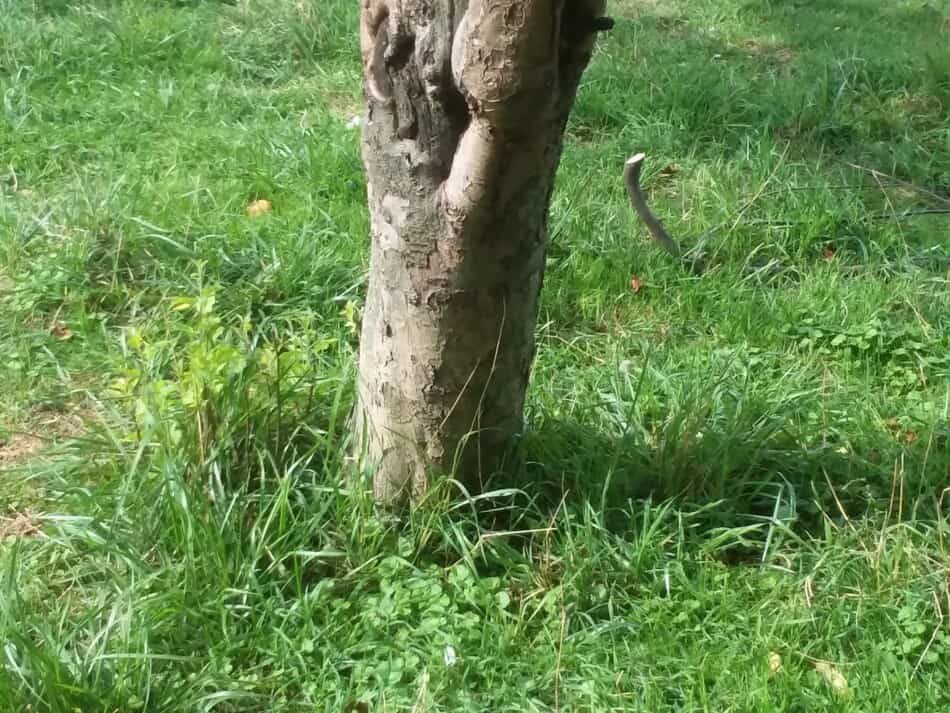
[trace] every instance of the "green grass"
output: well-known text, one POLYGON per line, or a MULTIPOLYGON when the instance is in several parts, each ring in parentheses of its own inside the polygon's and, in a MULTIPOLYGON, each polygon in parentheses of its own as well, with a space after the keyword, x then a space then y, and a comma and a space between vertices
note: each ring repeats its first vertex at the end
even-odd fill
POLYGON ((893 218, 904 210, 945 209, 950 201, 950 5, 939 0, 801 2, 624 0, 611 5, 619 24, 601 44, 577 102, 552 209, 552 239, 526 433, 517 464, 473 502, 445 483, 404 523, 376 514, 361 483, 344 479, 357 326, 365 279, 368 232, 357 131, 346 126, 360 106, 356 3, 339 0, 218 3, 182 0, 0 0, 0 468, 0 694, 4 711, 342 711, 355 700, 375 711, 942 711, 950 707, 950 313, 948 215, 893 218), (688 274, 648 243, 626 204, 619 169, 632 151, 645 150, 652 205, 689 248, 701 241, 716 266, 701 278, 688 274), (745 269, 772 258, 786 269, 771 279, 745 269), (14 518, 42 527, 40 536, 15 535, 14 518), (274 210, 252 219, 244 208, 262 197, 274 210))

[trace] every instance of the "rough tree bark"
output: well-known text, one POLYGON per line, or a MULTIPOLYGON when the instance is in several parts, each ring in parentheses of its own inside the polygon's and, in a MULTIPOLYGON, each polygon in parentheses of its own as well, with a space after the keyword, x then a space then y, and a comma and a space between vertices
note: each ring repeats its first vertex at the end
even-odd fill
POLYGON ((534 333, 544 266, 548 207, 566 123, 582 73, 590 60, 596 33, 612 24, 603 15, 606 0, 362 0, 361 38, 367 111, 362 142, 372 233, 369 285, 361 333, 356 428, 357 444, 373 472, 376 499, 392 505, 423 495, 432 473, 450 473, 477 489, 482 477, 492 472, 513 436, 522 430, 524 398, 535 349, 534 333))

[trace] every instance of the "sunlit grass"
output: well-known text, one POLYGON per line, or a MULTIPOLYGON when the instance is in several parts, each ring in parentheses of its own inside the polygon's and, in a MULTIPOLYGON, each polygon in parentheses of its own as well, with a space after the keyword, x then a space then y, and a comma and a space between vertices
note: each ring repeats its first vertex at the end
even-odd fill
POLYGON ((516 463, 474 502, 446 482, 404 523, 374 512, 363 481, 347 477, 347 430, 368 240, 358 133, 349 123, 361 104, 355 2, 0 1, 0 468, 0 704, 10 711, 342 711, 356 700, 376 711, 845 711, 944 710, 950 703, 950 561, 946 512, 950 470, 950 302, 946 214, 950 198, 950 58, 945 49, 950 10, 944 2, 918 3, 614 2, 617 27, 602 42, 578 99, 558 180, 527 432, 516 463), (650 245, 627 205, 619 174, 626 156, 647 152, 646 182, 653 207, 688 248, 701 243, 713 267, 697 278, 650 245), (251 217, 246 206, 263 198, 272 209, 251 217), (773 260, 777 274, 749 270, 773 260))

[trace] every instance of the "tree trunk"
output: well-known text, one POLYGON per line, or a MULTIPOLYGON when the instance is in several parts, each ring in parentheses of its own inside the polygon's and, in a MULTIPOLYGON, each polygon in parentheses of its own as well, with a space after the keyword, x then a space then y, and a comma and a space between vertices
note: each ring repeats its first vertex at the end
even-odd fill
POLYGON ((610 26, 602 16, 606 0, 362 0, 361 35, 367 114, 363 130, 362 153, 367 175, 372 237, 369 284, 361 334, 356 422, 357 446, 373 472, 376 499, 391 505, 422 496, 432 474, 452 474, 475 489, 497 466, 512 438, 522 430, 524 398, 535 349, 534 333, 545 260, 547 214, 564 128, 597 31, 610 26))

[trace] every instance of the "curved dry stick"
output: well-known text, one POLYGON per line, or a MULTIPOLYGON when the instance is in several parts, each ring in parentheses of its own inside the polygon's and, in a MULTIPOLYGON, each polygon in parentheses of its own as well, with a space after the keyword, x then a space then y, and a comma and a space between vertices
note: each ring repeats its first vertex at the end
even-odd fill
MULTIPOLYGON (((650 235, 658 245, 674 257, 682 261, 697 274, 703 274, 707 265, 702 253, 697 256, 684 254, 678 243, 666 230, 660 221, 649 208, 639 183, 640 174, 645 157, 645 153, 636 153, 625 162, 624 177, 627 190, 634 210, 646 226, 650 235)), ((930 208, 894 214, 888 213, 874 213, 867 216, 870 220, 901 219, 918 215, 943 214, 950 214, 950 201, 944 197, 874 170, 849 163, 848 165, 869 172, 876 177, 885 177, 911 189, 922 193, 939 202, 945 203, 948 208, 930 208)), ((763 274, 773 276, 786 271, 789 267, 772 260, 765 264, 753 265, 746 265, 743 272, 747 274, 763 274)), ((761 196, 761 190, 757 195, 740 209, 740 215, 761 196)), ((700 241, 721 228, 725 223, 708 230, 700 237, 700 241)), ((745 225, 764 223, 769 226, 776 223, 767 221, 744 221, 745 225)), ((804 221, 780 221, 787 227, 804 221)))
POLYGON ((632 205, 636 213, 646 226, 649 233, 656 243, 674 257, 687 263, 695 272, 700 273, 704 270, 701 260, 691 260, 685 257, 678 243, 666 230, 660 221, 649 208, 639 182, 639 178, 645 154, 637 153, 626 161, 624 171, 624 178, 628 194, 632 205))

